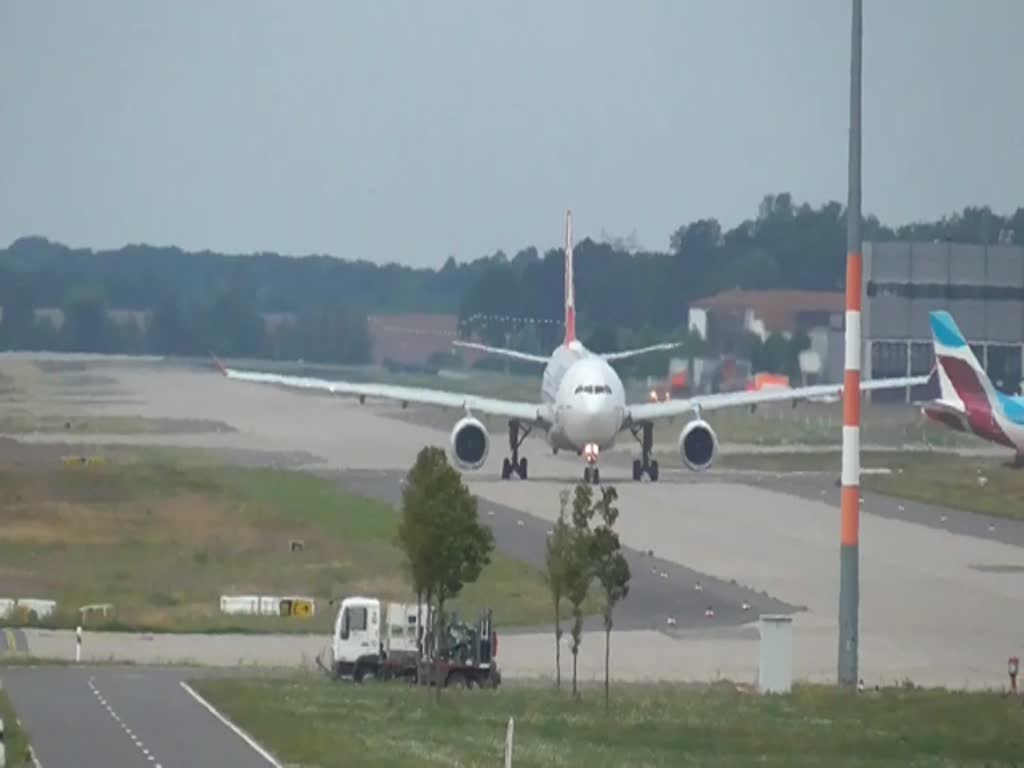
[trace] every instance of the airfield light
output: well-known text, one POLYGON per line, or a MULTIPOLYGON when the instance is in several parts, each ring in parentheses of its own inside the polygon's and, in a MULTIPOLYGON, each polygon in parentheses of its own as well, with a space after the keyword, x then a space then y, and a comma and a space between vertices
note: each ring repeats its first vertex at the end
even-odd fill
POLYGON ((1010 657, 1008 661, 1008 671, 1010 679, 1010 684, 1011 692, 1015 694, 1017 693, 1017 687, 1016 682, 1019 669, 1019 661, 1018 657, 1010 657))

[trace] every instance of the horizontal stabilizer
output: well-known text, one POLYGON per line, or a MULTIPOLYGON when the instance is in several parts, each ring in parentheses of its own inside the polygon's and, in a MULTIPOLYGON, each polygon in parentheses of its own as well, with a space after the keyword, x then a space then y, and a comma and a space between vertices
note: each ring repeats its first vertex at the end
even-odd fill
POLYGON ((918 406, 935 401, 942 400, 947 393, 943 386, 938 365, 936 365, 930 373, 926 382, 923 386, 923 391, 916 392, 917 397, 913 400, 912 405, 918 406))
POLYGON ((472 342, 454 341, 452 345, 460 347, 480 351, 487 353, 527 362, 546 364, 551 358, 544 356, 536 355, 506 348, 494 347, 472 342))
POLYGON ((617 352, 600 354, 599 356, 608 361, 615 361, 629 358, 652 352, 669 350, 681 346, 681 342, 671 342, 669 343, 663 343, 650 346, 617 352))

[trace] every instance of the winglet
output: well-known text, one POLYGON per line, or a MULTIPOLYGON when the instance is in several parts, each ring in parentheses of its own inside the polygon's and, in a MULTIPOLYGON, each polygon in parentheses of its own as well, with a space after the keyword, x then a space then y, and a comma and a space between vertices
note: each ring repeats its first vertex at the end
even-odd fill
POLYGON ((218 357, 211 352, 209 354, 216 365, 223 375, 228 376, 228 371, 226 367, 218 357))

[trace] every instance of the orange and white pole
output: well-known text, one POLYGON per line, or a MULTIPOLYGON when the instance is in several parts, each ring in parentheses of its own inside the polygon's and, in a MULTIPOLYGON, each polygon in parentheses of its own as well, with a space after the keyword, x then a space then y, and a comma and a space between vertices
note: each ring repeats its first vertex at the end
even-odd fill
POLYGON ((862 292, 863 288, 861 214, 861 67, 862 45, 862 0, 852 0, 851 69, 849 155, 849 194, 847 212, 847 244, 845 350, 841 475, 841 521, 838 680, 840 686, 851 687, 858 683, 859 586, 859 554, 860 396, 862 344, 861 323, 862 292))

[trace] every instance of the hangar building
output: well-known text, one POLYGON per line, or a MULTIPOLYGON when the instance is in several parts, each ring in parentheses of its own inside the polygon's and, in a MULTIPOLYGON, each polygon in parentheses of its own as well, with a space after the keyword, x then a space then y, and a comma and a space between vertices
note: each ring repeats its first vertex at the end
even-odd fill
MULTIPOLYGON (((973 245, 944 242, 871 242, 864 244, 864 293, 862 309, 862 331, 865 350, 862 365, 865 379, 926 374, 931 370, 934 360, 929 323, 929 312, 938 309, 949 310, 997 387, 1006 393, 1020 393, 1022 385, 1022 350, 1024 346, 1024 248, 1007 244, 973 245)), ((872 393, 874 401, 909 401, 925 394, 908 390, 872 393)))

